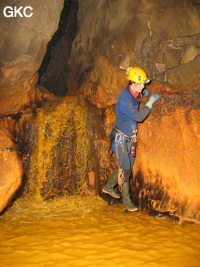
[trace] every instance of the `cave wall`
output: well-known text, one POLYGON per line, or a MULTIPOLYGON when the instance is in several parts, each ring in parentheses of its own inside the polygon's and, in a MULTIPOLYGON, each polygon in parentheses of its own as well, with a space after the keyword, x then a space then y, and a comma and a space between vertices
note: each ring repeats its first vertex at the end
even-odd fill
POLYGON ((93 105, 82 96, 68 96, 63 98, 58 98, 45 104, 33 111, 30 110, 23 114, 16 125, 15 130, 18 137, 24 172, 24 176, 21 189, 18 196, 39 200, 50 200, 57 197, 74 195, 89 196, 94 196, 101 193, 101 189, 108 179, 114 168, 115 162, 110 156, 109 151, 109 137, 114 117, 114 113, 111 108, 109 110, 105 109, 99 109, 93 105))
POLYGON ((189 219, 192 221, 200 221, 200 165, 199 161, 200 157, 200 152, 199 148, 200 142, 200 89, 194 89, 173 95, 163 97, 154 107, 150 115, 147 120, 139 125, 139 138, 136 161, 133 170, 132 189, 137 188, 136 193, 138 203, 141 209, 148 208, 164 212, 168 212, 184 220, 189 219))
POLYGON ((0 144, 0 172, 1 176, 0 180, 0 211, 2 211, 18 189, 22 182, 23 170, 21 159, 14 132, 15 124, 19 116, 14 116, 28 106, 34 108, 36 107, 36 103, 45 99, 51 99, 52 97, 46 89, 37 86, 38 76, 38 70, 45 54, 47 45, 58 26, 61 11, 63 7, 63 0, 53 1, 55 0, 32 0, 28 1, 28 5, 33 8, 33 13, 32 17, 7 17, 3 16, 3 11, 6 6, 16 7, 27 6, 27 0, 21 0, 17 1, 11 0, 2 0, 0 3, 0 36, 1 34, 0 43, 0 129, 1 133, 0 144))
POLYGON ((57 30, 48 44, 46 53, 39 70, 39 84, 46 88, 50 92, 57 96, 65 96, 68 90, 67 85, 67 79, 69 71, 68 59, 70 55, 72 43, 76 35, 77 21, 77 14, 78 4, 76 0, 65 0, 63 9, 61 13, 59 25, 57 30))
POLYGON ((47 1, 45 0, 30 0, 28 3, 33 9, 33 13, 32 17, 3 17, 3 9, 7 6, 15 7, 26 6, 28 2, 24 0, 14 1, 15 0, 4 1, 4 0, 0 2, 0 9, 1 13, 0 20, 0 36, 1 34, 0 48, 0 114, 10 114, 19 112, 24 107, 32 104, 34 106, 35 102, 37 99, 36 91, 37 91, 36 87, 38 79, 38 74, 37 72, 40 66, 46 51, 47 45, 57 28, 64 0, 60 0, 56 1, 52 0, 47 1))
POLYGON ((0 213, 4 209, 11 200, 13 198, 14 194, 20 186, 22 182, 23 170, 22 162, 18 153, 18 147, 15 143, 13 138, 14 134, 14 128, 15 122, 10 118, 0 119, 0 213))
POLYGON ((121 1, 109 1, 105 0, 97 1, 79 1, 78 22, 78 27, 77 34, 72 46, 71 55, 69 59, 70 71, 70 75, 68 81, 69 95, 78 89, 85 94, 88 98, 92 102, 99 107, 115 103, 119 92, 125 85, 125 75, 121 72, 119 67, 138 66, 143 67, 153 81, 157 81, 179 90, 183 88, 190 87, 199 81, 200 48, 199 44, 200 36, 199 32, 200 26, 200 10, 198 1, 179 1, 175 0, 165 1, 146 1, 148 0, 136 1, 129 0, 121 1))

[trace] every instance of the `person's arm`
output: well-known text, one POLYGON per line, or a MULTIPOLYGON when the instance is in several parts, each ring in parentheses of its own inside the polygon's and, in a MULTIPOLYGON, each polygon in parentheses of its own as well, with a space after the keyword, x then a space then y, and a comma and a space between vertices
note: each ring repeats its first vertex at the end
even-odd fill
POLYGON ((134 99, 134 103, 131 98, 123 99, 121 99, 120 108, 123 113, 133 120, 137 122, 142 122, 146 119, 150 112, 152 108, 152 105, 162 96, 158 94, 152 94, 147 102, 144 107, 140 110, 138 110, 138 100, 136 99, 134 99))
POLYGON ((145 106, 140 110, 138 110, 138 99, 137 101, 136 99, 134 104, 131 98, 129 99, 125 99, 127 100, 122 99, 120 103, 119 107, 121 111, 122 112, 127 116, 133 120, 137 122, 141 122, 145 120, 149 114, 151 109, 149 107, 145 106))

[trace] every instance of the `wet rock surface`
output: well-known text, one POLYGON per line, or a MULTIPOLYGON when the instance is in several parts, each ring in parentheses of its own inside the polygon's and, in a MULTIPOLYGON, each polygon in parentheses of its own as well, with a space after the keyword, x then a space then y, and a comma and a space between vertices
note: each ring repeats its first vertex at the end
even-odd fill
POLYGON ((200 173, 199 161, 200 155, 199 149, 200 135, 200 111, 199 94, 200 92, 197 88, 192 90, 179 93, 175 95, 167 96, 162 97, 155 105, 150 115, 146 121, 139 125, 139 140, 136 161, 133 169, 135 178, 132 182, 133 193, 136 197, 139 204, 142 209, 146 209, 150 208, 161 212, 168 211, 170 215, 174 215, 184 219, 189 218, 194 221, 198 221, 200 217, 199 211, 200 205, 199 195, 200 185, 199 177, 200 173))
POLYGON ((80 89, 88 98, 93 103, 99 107, 110 105, 116 102, 118 94, 123 88, 126 82, 125 71, 119 69, 121 67, 126 68, 130 66, 138 66, 144 68, 152 80, 170 86, 174 92, 193 85, 199 81, 199 54, 200 50, 199 43, 199 30, 200 26, 199 15, 199 6, 192 1, 161 1, 157 2, 145 1, 140 1, 139 5, 137 1, 105 1, 79 1, 78 24, 78 29, 76 37, 72 45, 72 49, 69 61, 70 69, 70 74, 68 80, 69 93, 73 93, 80 89))
POLYGON ((0 180, 0 212, 4 210, 8 203, 10 201, 21 184, 22 180, 23 170, 20 158, 18 154, 17 146, 16 146, 14 141, 13 138, 13 127, 14 127, 12 119, 5 119, 0 121, 0 175, 1 179, 0 180))
POLYGON ((22 115, 16 126, 16 131, 19 141, 19 147, 24 168, 24 179, 20 194, 24 196, 48 200, 57 197, 77 194, 91 196, 98 194, 108 178, 112 171, 113 165, 109 152, 109 137, 106 132, 110 132, 109 125, 112 126, 112 115, 108 116, 105 110, 100 110, 87 101, 84 97, 66 97, 64 98, 56 98, 55 100, 45 104, 33 112, 27 112, 22 115), (106 129, 102 123, 103 119, 107 121, 106 129), (108 118, 111 122, 109 124, 108 118))
MULTIPOLYGON (((46 51, 46 47, 56 29, 57 29, 61 11, 63 7, 63 0, 53 1, 51 0, 47 2, 43 0, 41 1, 31 1, 30 4, 33 9, 33 14, 31 18, 21 17, 14 17, 8 18, 1 15, 0 20, 0 32, 1 36, 0 51, 0 114, 10 114, 19 112, 23 108, 27 106, 35 106, 38 76, 37 72, 40 66, 46 51)), ((0 6, 1 13, 3 13, 3 9, 7 6, 26 6, 28 1, 23 0, 19 0, 16 5, 16 1, 1 1, 0 6)))

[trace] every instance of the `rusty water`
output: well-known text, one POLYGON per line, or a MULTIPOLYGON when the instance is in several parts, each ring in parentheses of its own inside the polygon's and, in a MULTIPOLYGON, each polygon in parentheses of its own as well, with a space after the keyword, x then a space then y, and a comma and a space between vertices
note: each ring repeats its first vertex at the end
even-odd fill
POLYGON ((28 200, 22 199, 17 200, 11 208, 0 217, 0 242, 1 246, 0 253, 0 266, 27 267, 38 266, 42 267, 51 266, 61 267, 68 266, 72 267, 107 266, 133 266, 166 267, 170 266, 183 267, 196 267, 200 266, 200 227, 193 225, 180 225, 173 221, 166 219, 159 219, 150 216, 141 211, 136 213, 125 213, 122 204, 116 205, 108 206, 107 202, 98 197, 75 197, 63 198, 49 202, 37 201, 32 202, 28 200))

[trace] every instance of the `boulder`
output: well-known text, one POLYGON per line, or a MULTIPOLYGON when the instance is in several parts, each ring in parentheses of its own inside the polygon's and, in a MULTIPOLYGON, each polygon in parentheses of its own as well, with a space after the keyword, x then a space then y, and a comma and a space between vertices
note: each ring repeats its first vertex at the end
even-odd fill
POLYGON ((21 161, 21 160, 18 154, 17 148, 14 142, 13 137, 13 121, 10 119, 0 120, 0 167, 1 165, 0 172, 0 211, 1 211, 5 208, 7 204, 12 198, 16 191, 19 187, 21 185, 23 172, 21 161))
POLYGON ((139 140, 136 161, 133 170, 135 179, 132 180, 133 186, 137 188, 137 197, 141 209, 146 207, 163 212, 167 210, 171 214, 183 219, 188 219, 198 222, 200 219, 200 178, 200 167, 199 163, 200 153, 199 147, 200 135, 200 89, 196 89, 174 95, 162 97, 157 104, 155 104, 151 114, 146 121, 139 125, 139 140))

